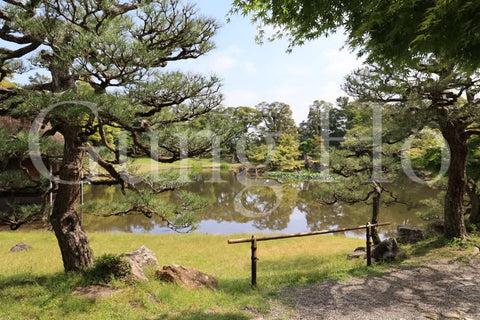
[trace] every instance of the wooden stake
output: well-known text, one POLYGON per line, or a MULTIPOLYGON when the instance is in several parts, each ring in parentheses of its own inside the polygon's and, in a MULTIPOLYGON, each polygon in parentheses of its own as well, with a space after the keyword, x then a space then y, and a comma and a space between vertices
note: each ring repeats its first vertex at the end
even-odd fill
POLYGON ((252 235, 251 246, 251 283, 252 287, 256 287, 257 285, 257 259, 258 261, 257 254, 257 242, 254 235, 252 235))
POLYGON ((372 244, 371 239, 371 227, 370 223, 367 223, 366 232, 366 250, 367 262, 367 266, 371 266, 372 262, 371 255, 371 246, 372 244))

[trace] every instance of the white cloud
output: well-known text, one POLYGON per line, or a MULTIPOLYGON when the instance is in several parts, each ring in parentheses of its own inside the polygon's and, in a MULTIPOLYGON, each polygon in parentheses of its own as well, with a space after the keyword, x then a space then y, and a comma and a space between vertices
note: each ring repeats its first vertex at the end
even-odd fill
POLYGON ((257 73, 257 66, 251 61, 244 61, 244 50, 237 45, 233 45, 221 50, 217 50, 208 55, 201 65, 199 71, 206 72, 212 72, 218 74, 224 74, 233 72, 236 73, 245 73, 249 75, 253 75, 257 73))
POLYGON ((227 90, 226 88, 225 93, 225 106, 227 107, 250 106, 254 106, 260 102, 261 102, 261 98, 254 92, 249 90, 241 89, 227 90))
POLYGON ((360 67, 363 61, 358 59, 355 54, 350 53, 345 50, 337 50, 331 49, 322 53, 322 65, 324 66, 321 70, 322 74, 329 75, 337 75, 341 74, 346 75, 350 73, 357 68, 360 67))

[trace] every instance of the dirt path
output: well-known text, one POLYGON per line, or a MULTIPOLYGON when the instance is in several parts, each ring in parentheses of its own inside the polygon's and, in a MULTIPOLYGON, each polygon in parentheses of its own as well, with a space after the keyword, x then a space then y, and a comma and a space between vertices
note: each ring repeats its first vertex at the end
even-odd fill
POLYGON ((477 258, 473 264, 440 262, 429 263, 422 267, 400 267, 381 277, 359 278, 352 278, 347 281, 330 281, 307 288, 293 288, 282 291, 280 300, 292 308, 297 315, 291 319, 352 319, 357 320, 366 319, 370 320, 403 319, 480 319, 480 264, 477 258))

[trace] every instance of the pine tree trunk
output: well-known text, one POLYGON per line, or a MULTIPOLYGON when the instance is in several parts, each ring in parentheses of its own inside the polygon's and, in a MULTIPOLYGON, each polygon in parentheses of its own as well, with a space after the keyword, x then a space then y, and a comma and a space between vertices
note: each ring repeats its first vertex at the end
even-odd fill
POLYGON ((467 184, 467 194, 469 195, 470 201, 470 216, 469 221, 472 223, 476 223, 474 224, 480 223, 480 196, 477 192, 476 188, 474 187, 469 187, 467 184))
MULTIPOLYGON (((376 188, 377 190, 373 198, 372 213, 372 218, 371 223, 373 224, 377 224, 380 210, 381 190, 379 193, 378 188, 377 186, 376 188)), ((378 233, 377 228, 373 227, 371 230, 371 234, 372 240, 374 245, 378 245, 381 241, 378 233)))
POLYGON ((464 195, 466 191, 466 168, 468 153, 467 139, 464 136, 464 129, 449 122, 441 123, 441 131, 450 148, 450 164, 448 172, 448 181, 447 190, 445 198, 444 214, 445 232, 445 236, 451 238, 455 237, 460 238, 464 238, 466 234, 464 219, 464 195))
POLYGON ((65 141, 64 150, 64 156, 62 166, 60 173, 60 179, 71 182, 67 184, 60 184, 53 207, 52 214, 50 220, 58 242, 61 251, 65 272, 78 271, 83 268, 92 266, 93 262, 93 255, 89 245, 88 239, 86 234, 82 227, 77 211, 80 197, 80 185, 81 173, 85 151, 81 149, 82 144, 79 139, 80 128, 72 127, 74 128, 65 128, 63 131, 65 141))

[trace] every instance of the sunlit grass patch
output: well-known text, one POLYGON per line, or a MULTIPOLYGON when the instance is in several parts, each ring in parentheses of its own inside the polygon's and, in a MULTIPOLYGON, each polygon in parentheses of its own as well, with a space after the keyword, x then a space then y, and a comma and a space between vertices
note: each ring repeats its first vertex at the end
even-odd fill
POLYGON ((222 170, 229 169, 233 165, 223 161, 219 162, 216 162, 212 159, 202 159, 190 158, 177 161, 170 163, 160 163, 153 160, 149 158, 139 158, 141 159, 136 159, 131 163, 136 169, 138 173, 146 173, 157 170, 162 171, 174 169, 174 170, 185 169, 189 169, 195 171, 203 169, 218 169, 222 170))
POLYGON ((319 282, 329 279, 343 279, 351 274, 361 276, 369 273, 362 260, 346 260, 346 255, 358 246, 363 245, 363 240, 334 236, 319 236, 263 242, 258 242, 258 288, 254 291, 250 286, 250 247, 248 243, 231 245, 227 244, 228 239, 248 236, 246 235, 167 234, 163 235, 112 233, 89 233, 90 244, 96 256, 107 253, 116 254, 134 250, 144 245, 154 251, 161 265, 177 264, 200 270, 217 278, 219 282, 217 290, 189 290, 176 285, 161 283, 153 279, 153 269, 147 273, 151 281, 129 285, 116 280, 112 285, 122 290, 113 297, 94 301, 70 295, 75 286, 84 285, 86 281, 79 275, 63 274, 60 254, 54 234, 46 232, 0 232, 0 251, 4 257, 0 260, 0 314, 7 319, 48 318, 103 319, 110 318, 133 319, 145 318, 158 319, 249 319, 268 312, 282 288, 319 282), (9 253, 9 248, 19 242, 31 244, 34 249, 18 253, 9 253))

